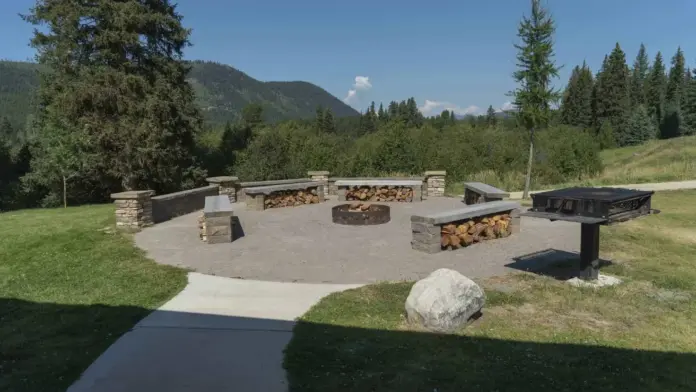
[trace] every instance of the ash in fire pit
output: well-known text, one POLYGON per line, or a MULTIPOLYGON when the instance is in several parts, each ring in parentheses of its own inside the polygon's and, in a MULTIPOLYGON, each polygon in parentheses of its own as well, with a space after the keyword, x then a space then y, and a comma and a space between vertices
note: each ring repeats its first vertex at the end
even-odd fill
POLYGON ((390 207, 385 205, 364 203, 352 203, 339 205, 332 208, 332 219, 334 223, 349 225, 376 225, 386 223, 390 221, 390 207))

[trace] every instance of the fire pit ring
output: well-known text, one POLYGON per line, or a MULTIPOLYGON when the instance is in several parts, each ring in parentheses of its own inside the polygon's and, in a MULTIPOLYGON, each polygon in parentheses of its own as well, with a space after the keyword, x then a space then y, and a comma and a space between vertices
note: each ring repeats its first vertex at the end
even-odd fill
POLYGON ((362 226, 367 225, 377 225, 386 223, 390 221, 390 207, 386 205, 363 203, 353 203, 349 204, 342 204, 332 208, 332 218, 333 222, 338 224, 362 226))

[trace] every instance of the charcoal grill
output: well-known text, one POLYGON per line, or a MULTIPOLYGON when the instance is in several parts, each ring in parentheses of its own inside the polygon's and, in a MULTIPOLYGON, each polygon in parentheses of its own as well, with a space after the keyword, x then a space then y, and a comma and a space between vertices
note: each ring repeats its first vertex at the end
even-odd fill
POLYGON ((586 280, 594 280, 598 278, 599 272, 599 234, 601 225, 611 225, 648 215, 659 213, 659 210, 651 209, 651 199, 654 191, 643 191, 621 188, 606 188, 572 187, 562 189, 532 194, 533 207, 520 215, 525 216, 548 219, 552 221, 560 220, 581 223, 581 233, 580 278, 586 280))

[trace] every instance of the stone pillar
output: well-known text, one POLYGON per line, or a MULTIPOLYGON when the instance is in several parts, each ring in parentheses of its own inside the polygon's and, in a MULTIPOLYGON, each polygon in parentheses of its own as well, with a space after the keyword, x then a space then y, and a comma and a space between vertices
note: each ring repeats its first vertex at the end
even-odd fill
POLYGON ((441 197, 445 195, 446 180, 446 171, 426 171, 424 175, 427 186, 427 197, 441 197))
POLYGON ((320 182, 321 186, 319 187, 323 188, 323 193, 326 197, 329 193, 329 179, 330 171, 308 171, 308 175, 312 181, 320 182))
POLYGON ((115 200, 116 210, 116 224, 118 228, 136 230, 153 225, 152 201, 151 198, 155 191, 147 190, 145 191, 129 191, 111 194, 111 198, 115 200))
POLYGON ((211 185, 218 186, 219 190, 219 195, 224 195, 228 196, 230 202, 234 204, 237 200, 237 189, 239 186, 239 181, 238 177, 232 176, 220 176, 216 177, 207 178, 206 181, 211 185))
POLYGON ((520 212, 521 214, 521 209, 515 209, 511 211, 510 212, 511 220, 509 226, 510 224, 510 234, 516 234, 520 232, 521 226, 521 219, 520 212))

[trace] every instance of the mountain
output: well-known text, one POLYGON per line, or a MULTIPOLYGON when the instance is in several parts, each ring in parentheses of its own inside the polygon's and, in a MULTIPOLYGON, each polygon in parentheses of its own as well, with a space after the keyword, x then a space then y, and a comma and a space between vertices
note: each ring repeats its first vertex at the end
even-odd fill
MULTIPOLYGON (((315 115, 317 106, 331 109, 336 117, 359 116, 357 111, 320 87, 310 83, 301 81, 283 82, 262 82, 232 67, 212 62, 193 61, 189 81, 196 92, 198 101, 207 122, 217 124, 235 120, 245 105, 252 103, 260 103, 264 108, 265 120, 269 122, 290 119, 309 118, 315 115)), ((38 72, 41 65, 27 62, 0 61, 0 118, 7 117, 15 129, 21 129, 32 111, 34 94, 39 84, 38 72)))

